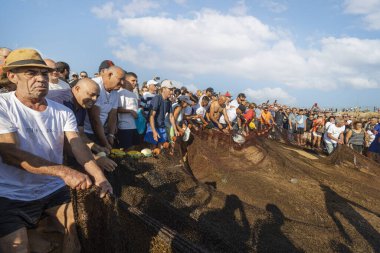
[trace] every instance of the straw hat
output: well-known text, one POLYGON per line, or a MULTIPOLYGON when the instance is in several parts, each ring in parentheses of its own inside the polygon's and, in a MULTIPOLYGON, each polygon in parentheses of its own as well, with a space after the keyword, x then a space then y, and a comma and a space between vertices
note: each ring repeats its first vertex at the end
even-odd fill
POLYGON ((48 69, 53 69, 49 67, 48 67, 40 55, 36 50, 32 49, 25 48, 23 49, 17 49, 11 52, 6 59, 4 64, 2 68, 4 72, 8 71, 12 69, 23 67, 36 67, 48 69))

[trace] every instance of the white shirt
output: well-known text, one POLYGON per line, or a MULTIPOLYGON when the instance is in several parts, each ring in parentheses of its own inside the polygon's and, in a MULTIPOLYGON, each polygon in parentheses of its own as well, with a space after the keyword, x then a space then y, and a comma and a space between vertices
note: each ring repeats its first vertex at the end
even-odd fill
MULTIPOLYGON (((119 97, 119 101, 118 106, 119 107, 137 112, 138 108, 138 98, 135 93, 125 89, 120 89, 118 92, 119 97)), ((136 129, 135 119, 131 113, 118 113, 118 128, 121 129, 136 129)))
POLYGON ((67 89, 71 89, 70 85, 69 84, 65 82, 60 79, 58 79, 58 83, 57 84, 49 83, 49 90, 54 90, 67 89))
POLYGON ((200 116, 204 117, 206 113, 206 109, 204 107, 200 106, 198 107, 200 108, 197 108, 195 113, 197 114, 195 115, 202 115, 200 116))
POLYGON ((326 143, 330 143, 335 144, 338 142, 334 140, 333 140, 328 137, 328 133, 332 134, 333 137, 337 139, 339 139, 340 134, 344 132, 345 130, 345 126, 343 125, 342 127, 338 127, 334 124, 330 124, 329 128, 328 128, 327 132, 324 136, 324 140, 326 143))
MULTIPOLYGON (((100 108, 100 113, 99 117, 102 124, 104 126, 108 117, 109 112, 113 109, 117 109, 119 100, 119 96, 117 91, 116 90, 110 91, 112 92, 107 92, 104 87, 102 77, 99 77, 91 79, 97 83, 100 89, 100 93, 97 102, 94 104, 100 108)), ((87 114, 85 119, 84 126, 84 132, 87 133, 92 134, 94 133, 90 122, 88 114, 87 114)))
POLYGON ((144 100, 148 100, 148 98, 154 98, 152 97, 156 96, 156 94, 148 92, 144 92, 143 94, 143 98, 144 100))
MULTIPOLYGON (((63 159, 64 131, 73 131, 77 132, 77 125, 75 117, 70 109, 46 98, 48 105, 46 110, 42 112, 35 111, 24 105, 17 99, 14 92, 0 94, 0 134, 13 133, 17 135, 19 143, 18 147, 22 150, 29 152, 44 159, 62 165, 63 159)), ((4 163, 0 156, 0 196, 3 197, 16 200, 28 201, 40 199, 54 192, 65 185, 64 181, 60 178, 46 175, 33 174, 23 169, 4 163)))
POLYGON ((72 100, 73 96, 71 89, 70 87, 70 89, 66 89, 50 90, 49 91, 46 97, 47 98, 56 102, 60 104, 63 104, 64 101, 68 101, 72 100))
POLYGON ((235 99, 231 101, 229 105, 230 108, 235 108, 235 109, 239 107, 239 103, 238 103, 237 99, 235 99))
MULTIPOLYGON (((236 112, 236 108, 231 108, 227 110, 226 109, 227 116, 229 121, 232 122, 236 120, 237 116, 236 112)), ((222 124, 227 124, 223 114, 220 118, 219 121, 222 124)))

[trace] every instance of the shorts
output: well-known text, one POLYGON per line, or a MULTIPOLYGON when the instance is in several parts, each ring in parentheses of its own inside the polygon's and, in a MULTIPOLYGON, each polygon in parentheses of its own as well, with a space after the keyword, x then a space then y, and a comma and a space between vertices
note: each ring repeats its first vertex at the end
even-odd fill
POLYGON ((20 229, 24 227, 28 229, 35 228, 40 220, 46 216, 44 211, 50 208, 62 205, 71 201, 70 192, 69 188, 65 186, 47 196, 43 198, 38 200, 28 201, 24 201, 14 200, 6 198, 0 197, 0 238, 5 236, 20 229))
POLYGON ((364 145, 359 145, 351 144, 353 150, 354 150, 359 153, 362 153, 364 148, 364 145))
POLYGON ((320 137, 321 138, 322 137, 322 133, 314 132, 313 131, 313 136, 316 137, 320 137))
POLYGON ((295 133, 302 135, 303 135, 305 131, 304 132, 304 128, 297 128, 297 132, 295 133))
POLYGON ((118 147, 121 148, 127 149, 132 146, 140 144, 139 143, 139 138, 138 133, 136 129, 118 129, 117 136, 118 143, 118 147))
POLYGON ((159 143, 163 143, 168 141, 166 128, 165 127, 161 128, 157 128, 156 130, 160 137, 158 138, 158 142, 154 140, 153 135, 152 128, 151 130, 150 124, 147 124, 147 130, 144 139, 144 141, 152 144, 156 145, 159 143))

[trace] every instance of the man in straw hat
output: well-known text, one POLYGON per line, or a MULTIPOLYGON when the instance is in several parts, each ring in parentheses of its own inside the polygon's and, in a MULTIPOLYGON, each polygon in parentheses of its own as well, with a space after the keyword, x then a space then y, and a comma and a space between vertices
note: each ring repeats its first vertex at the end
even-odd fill
POLYGON ((64 227, 65 233, 63 245, 63 252, 80 252, 80 247, 75 228, 73 212, 68 186, 73 189, 87 189, 93 183, 88 175, 62 165, 63 159, 63 145, 65 137, 70 144, 72 151, 78 162, 94 179, 94 183, 101 187, 103 196, 107 191, 112 192, 112 188, 102 172, 93 159, 89 150, 81 140, 77 132, 77 124, 71 109, 45 98, 48 92, 48 74, 51 70, 43 60, 38 52, 32 49, 18 49, 11 52, 6 59, 3 69, 10 81, 14 83, 17 87, 15 92, 0 94, 0 229, 0 252, 25 252, 34 251, 29 245, 27 233, 27 228, 33 228, 44 215, 55 217, 64 227))

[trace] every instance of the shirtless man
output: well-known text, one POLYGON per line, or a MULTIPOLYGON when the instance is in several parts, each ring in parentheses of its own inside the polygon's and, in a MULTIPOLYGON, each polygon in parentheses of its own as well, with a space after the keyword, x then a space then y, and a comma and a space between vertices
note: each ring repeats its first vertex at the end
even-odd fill
POLYGON ((214 101, 211 103, 209 112, 207 113, 207 117, 210 122, 216 127, 226 133, 228 133, 228 130, 232 130, 232 127, 225 110, 226 97, 224 95, 220 95, 222 96, 219 96, 218 100, 214 101), (219 119, 222 114, 226 120, 227 125, 226 129, 219 121, 219 119))

